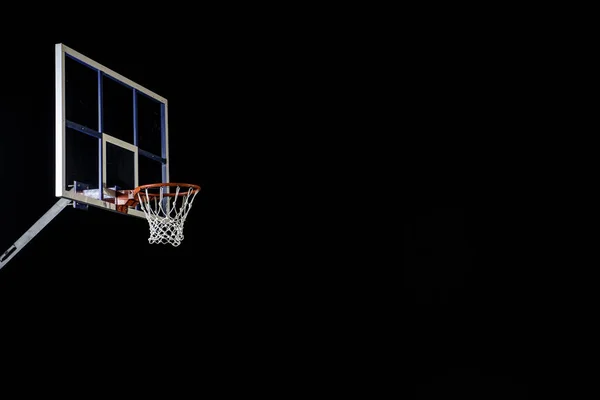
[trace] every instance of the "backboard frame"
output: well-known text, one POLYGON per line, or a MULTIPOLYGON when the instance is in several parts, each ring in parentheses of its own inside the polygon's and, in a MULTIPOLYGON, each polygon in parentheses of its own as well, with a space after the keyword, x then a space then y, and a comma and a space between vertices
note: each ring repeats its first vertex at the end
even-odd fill
MULTIPOLYGON (((139 186, 138 177, 138 160, 140 155, 162 163, 162 181, 167 184, 169 180, 168 100, 163 97, 151 91, 110 69, 59 42, 55 47, 55 160, 56 165, 55 174, 55 196, 70 199, 77 203, 86 204, 117 212, 117 208, 110 190, 106 186, 106 147, 107 143, 132 152, 134 156, 135 186, 139 186), (81 125, 75 122, 67 120, 66 115, 65 57, 69 57, 97 72, 98 80, 98 131, 81 125), (95 196, 86 195, 75 188, 67 188, 73 182, 66 182, 66 128, 70 128, 99 140, 98 151, 98 170, 97 185, 103 190, 97 190, 95 196), (132 89, 134 118, 133 129, 133 145, 110 135, 103 131, 103 94, 102 85, 103 77, 108 77, 132 89), (161 103, 161 155, 153 154, 138 147, 137 114, 137 100, 139 92, 161 103)), ((131 208, 127 214, 141 218, 146 218, 142 211, 131 208)))

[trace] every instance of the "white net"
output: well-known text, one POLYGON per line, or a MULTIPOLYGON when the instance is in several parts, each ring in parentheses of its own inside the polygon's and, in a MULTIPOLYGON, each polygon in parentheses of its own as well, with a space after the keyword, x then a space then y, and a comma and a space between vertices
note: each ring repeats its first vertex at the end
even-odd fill
POLYGON ((148 240, 150 244, 170 244, 176 247, 180 245, 184 238, 183 231, 185 219, 191 208, 194 199, 198 191, 190 188, 183 188, 188 190, 180 193, 181 188, 177 186, 174 193, 164 193, 165 188, 161 186, 159 194, 150 194, 148 189, 138 192, 138 199, 140 207, 149 223, 150 235, 148 240))

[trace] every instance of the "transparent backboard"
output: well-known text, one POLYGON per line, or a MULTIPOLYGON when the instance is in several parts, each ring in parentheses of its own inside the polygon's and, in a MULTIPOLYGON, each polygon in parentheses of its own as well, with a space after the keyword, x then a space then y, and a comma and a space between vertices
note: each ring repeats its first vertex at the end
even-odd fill
MULTIPOLYGON (((115 197, 119 190, 129 190, 141 185, 169 181, 168 122, 168 108, 166 99, 62 44, 55 45, 56 136, 56 196, 71 199, 77 206, 92 206, 116 211, 115 197)), ((143 211, 129 207, 127 215, 144 218, 143 211)))

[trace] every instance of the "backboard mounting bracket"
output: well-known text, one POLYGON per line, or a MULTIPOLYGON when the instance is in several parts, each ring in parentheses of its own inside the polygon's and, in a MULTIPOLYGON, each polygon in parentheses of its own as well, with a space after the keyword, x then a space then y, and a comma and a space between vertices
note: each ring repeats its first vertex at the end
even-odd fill
MULTIPOLYGON (((90 189, 91 185, 86 183, 75 181, 73 187, 76 193, 83 193, 85 189, 86 190, 90 189)), ((83 203, 75 201, 73 201, 73 208, 84 210, 88 211, 88 204, 83 203)))

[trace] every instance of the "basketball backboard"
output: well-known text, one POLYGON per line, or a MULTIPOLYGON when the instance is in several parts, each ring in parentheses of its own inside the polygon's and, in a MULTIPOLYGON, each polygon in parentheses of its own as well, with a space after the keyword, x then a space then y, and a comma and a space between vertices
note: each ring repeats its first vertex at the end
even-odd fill
POLYGON ((179 246, 183 238, 184 221, 201 186, 185 183, 173 183, 169 181, 168 110, 166 99, 101 64, 59 42, 55 47, 55 195, 60 199, 43 215, 6 251, 0 255, 0 270, 68 205, 78 208, 96 207, 146 219, 150 228, 149 243, 161 243, 179 246))
MULTIPOLYGON (((168 120, 168 107, 166 99, 112 70, 60 43, 55 45, 56 163, 55 192, 57 197, 69 199, 78 207, 92 206, 117 211, 115 199, 118 190, 131 190, 141 185, 169 181, 168 120)), ((127 215, 145 218, 144 214, 138 206, 127 209, 127 215)))

